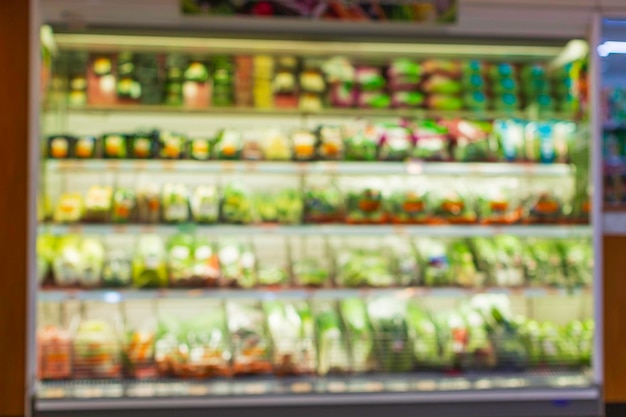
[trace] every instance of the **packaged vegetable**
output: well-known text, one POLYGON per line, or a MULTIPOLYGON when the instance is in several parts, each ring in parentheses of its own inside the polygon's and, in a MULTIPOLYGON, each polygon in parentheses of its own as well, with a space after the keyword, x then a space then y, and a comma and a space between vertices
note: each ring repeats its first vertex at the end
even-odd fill
POLYGON ((71 153, 77 138, 69 136, 61 135, 56 135, 48 138, 48 147, 47 156, 52 159, 65 159, 70 158, 71 153))
POLYGON ((185 155, 186 144, 187 140, 183 135, 175 133, 169 132, 161 132, 159 136, 159 140, 160 150, 159 154, 160 158, 165 159, 182 159, 185 155))
POLYGON ((140 235, 132 263, 133 279, 133 286, 140 288, 154 288, 167 286, 168 278, 166 263, 167 256, 165 246, 161 238, 156 235, 140 235))
POLYGON ((359 108, 364 108, 385 109, 390 107, 392 102, 391 96, 388 93, 380 91, 363 91, 358 94, 356 103, 359 108))
POLYGON ((352 107, 357 103, 357 99, 359 95, 358 91, 353 84, 349 83, 337 83, 331 85, 329 93, 329 101, 333 107, 345 108, 352 107))
POLYGON ((415 303, 410 303, 407 308, 407 320, 409 328, 409 334, 413 344, 413 353, 415 364, 419 370, 429 370, 444 367, 451 359, 444 356, 444 350, 440 348, 439 339, 438 334, 439 330, 428 313, 415 303))
POLYGON ((334 184, 329 184, 326 188, 318 187, 311 187, 305 190, 304 195, 304 214, 306 223, 324 223, 340 221, 343 219, 344 209, 341 193, 334 184))
POLYGON ((592 282, 593 260, 591 243, 585 239, 573 239, 569 241, 557 241, 556 247, 560 254, 563 264, 564 276, 566 281, 566 285, 570 287, 584 287, 589 286, 592 282))
POLYGON ((293 268, 295 280, 299 285, 310 287, 321 287, 328 283, 330 276, 330 271, 328 267, 324 265, 322 260, 310 257, 298 260, 293 263, 293 268))
POLYGON ((396 298, 383 298, 381 297, 368 302, 367 309, 372 326, 374 330, 376 345, 375 351, 378 364, 381 370, 385 372, 408 372, 412 370, 413 366, 412 344, 409 338, 408 326, 406 320, 406 302, 396 298))
POLYGON ((231 129, 225 129, 218 134, 217 141, 215 148, 217 159, 224 160, 238 160, 242 158, 243 140, 241 135, 238 131, 231 129))
POLYGON ((495 249, 499 266, 498 270, 499 272, 496 278, 498 285, 507 286, 520 286, 524 284, 524 272, 523 255, 524 249, 521 241, 518 237, 503 235, 505 236, 498 236, 492 239, 492 244, 495 249))
POLYGON ((318 135, 319 139, 318 150, 318 155, 321 160, 342 160, 344 156, 344 148, 341 128, 332 126, 323 126, 319 128, 318 135))
POLYGON ((516 162, 523 161, 525 157, 524 123, 513 120, 496 120, 494 123, 494 132, 498 142, 500 150, 504 159, 510 162, 516 162))
POLYGON ((218 252, 215 249, 214 245, 206 239, 199 237, 195 239, 192 256, 192 281, 199 286, 217 286, 220 278, 220 269, 218 252))
POLYGON ((319 94, 323 93, 326 89, 326 83, 324 78, 322 74, 319 70, 311 69, 307 69, 309 70, 302 71, 299 76, 300 86, 303 91, 311 93, 319 94))
POLYGON ((102 272, 102 285, 107 288, 126 287, 130 286, 132 279, 132 255, 127 249, 118 247, 114 245, 109 245, 105 253, 105 257, 102 272))
POLYGON ((230 183, 222 190, 221 211, 222 220, 226 223, 241 224, 248 224, 256 221, 257 216, 252 195, 249 190, 240 184, 236 183, 230 183))
POLYGON ((349 356, 344 332, 339 315, 332 303, 323 302, 319 302, 314 305, 315 325, 316 323, 318 350, 318 366, 317 371, 319 375, 326 375, 330 373, 344 373, 349 371, 349 356))
POLYGON ((447 286, 453 284, 454 278, 451 271, 447 253, 447 248, 444 242, 438 240, 428 239, 420 239, 416 241, 416 250, 422 274, 423 285, 430 287, 447 286))
POLYGON ((487 110, 490 104, 488 98, 484 92, 480 91, 474 91, 466 93, 463 97, 463 101, 464 107, 468 110, 474 111, 478 112, 487 110))
POLYGON ((560 199, 554 194, 548 191, 544 191, 530 197, 526 204, 526 208, 527 212, 525 221, 529 223, 557 223, 561 221, 564 213, 563 210, 563 205, 560 199))
POLYGON ((273 347, 272 351, 274 372, 277 376, 310 374, 315 372, 316 356, 314 325, 312 314, 307 304, 303 302, 290 302, 266 301, 263 306, 273 347))
POLYGON ((126 376, 136 379, 148 379, 155 378, 157 373, 154 361, 155 331, 151 328, 128 330, 126 333, 123 348, 124 368, 124 372, 126 376))
POLYGON ((303 130, 293 132, 292 137, 294 159, 297 161, 309 161, 314 159, 316 155, 316 138, 311 132, 303 130))
POLYGON ((526 275, 529 280, 529 285, 564 287, 566 282, 564 274, 562 258, 555 241, 543 239, 531 239, 526 241, 525 250, 525 261, 526 275))
POLYGON ((376 224, 385 223, 388 217, 386 204, 381 190, 374 187, 370 187, 360 190, 353 190, 348 192, 346 198, 346 222, 356 224, 376 224))
POLYGON ((221 246, 218 253, 219 260, 223 285, 233 287, 250 288, 256 285, 257 281, 256 272, 256 257, 250 244, 227 243, 221 246))
POLYGON ((509 193, 504 190, 509 188, 501 187, 503 188, 491 188, 486 192, 479 196, 477 200, 478 209, 478 213, 481 223, 488 224, 514 224, 520 222, 523 212, 520 203, 509 193))
POLYGON ((429 193, 410 190, 408 191, 398 191, 392 194, 389 200, 389 217, 393 223, 402 224, 423 224, 428 222, 431 217, 431 210, 429 197, 429 193))
POLYGON ((463 240, 455 240, 447 247, 447 254, 450 267, 451 273, 455 280, 455 284, 466 287, 472 287, 470 288, 480 287, 483 283, 481 279, 485 276, 480 275, 476 269, 474 258, 468 246, 467 241, 463 240))
POLYGON ((366 125, 355 123, 354 125, 347 128, 343 135, 344 138, 345 156, 346 161, 372 161, 376 160, 378 149, 378 144, 380 140, 378 129, 372 125, 366 125))
POLYGON ((553 131, 553 125, 550 123, 539 123, 531 122, 526 125, 525 142, 525 153, 527 160, 532 162, 551 163, 555 161, 557 157, 553 131))
POLYGON ((163 187, 162 196, 162 214, 164 222, 173 223, 181 223, 189 221, 189 198, 187 185, 168 183, 163 187))
POLYGON ((370 286, 375 287, 389 287, 397 283, 392 268, 392 261, 389 255, 386 251, 376 250, 352 249, 341 251, 337 258, 337 284, 341 286, 350 287, 370 286))
POLYGON ((194 241, 191 235, 183 234, 172 237, 168 242, 167 247, 167 265, 170 285, 174 287, 181 287, 194 286, 195 282, 192 281, 193 271, 193 249, 194 241))
POLYGON ((274 194, 270 193, 263 193, 255 197, 255 206, 258 213, 259 217, 262 222, 288 224, 299 224, 302 220, 303 207, 301 194, 298 190, 292 189, 284 189, 274 194))
POLYGON ((121 347, 120 338, 115 329, 110 323, 102 320, 82 320, 78 326, 73 338, 73 377, 81 379, 102 379, 117 378, 121 377, 121 347))
POLYGON ((461 75, 462 68, 459 62, 455 61, 442 60, 430 59, 422 62, 422 70, 425 75, 439 74, 451 77, 457 77, 461 75))
POLYGON ((148 159, 155 158, 158 153, 157 151, 159 142, 157 141, 158 132, 141 132, 129 137, 129 151, 131 158, 138 159, 148 159))
POLYGON ((427 121, 418 122, 413 131, 413 134, 416 140, 415 145, 411 153, 412 158, 427 161, 448 161, 450 158, 450 153, 451 143, 449 137, 449 133, 447 128, 433 121, 425 120, 427 121))
POLYGON ((256 303, 227 301, 226 307, 228 320, 228 328, 230 332, 233 349, 233 369, 235 375, 265 374, 272 371, 272 365, 270 359, 270 342, 265 330, 265 320, 262 308, 256 303))
POLYGON ((366 305, 362 299, 356 298, 348 298, 340 301, 339 307, 343 321, 346 326, 346 332, 349 342, 349 346, 351 362, 351 370, 354 372, 366 372, 373 371, 375 367, 374 347, 375 348, 373 331, 369 322, 366 305))
POLYGON ((56 326, 49 325, 42 328, 37 331, 37 366, 38 377, 42 380, 59 380, 72 378, 72 345, 70 335, 68 332, 56 326))
POLYGON ((412 149, 412 141, 410 131, 404 127, 396 126, 384 126, 384 136, 380 144, 378 159, 384 161, 403 161, 409 157, 412 149))
POLYGON ((421 76, 422 69, 418 63, 408 59, 404 58, 400 58, 398 59, 394 59, 390 64, 387 70, 387 76, 390 78, 395 78, 403 76, 421 76))
POLYGON ((83 287, 95 287, 99 286, 103 268, 105 254, 103 245, 101 241, 95 238, 85 238, 81 240, 80 249, 80 255, 82 258, 82 263, 83 269, 79 278, 79 284, 83 287))
POLYGON ((95 158, 97 154, 97 139, 93 136, 80 136, 75 139, 73 150, 73 154, 74 158, 81 159, 88 159, 95 158))
POLYGON ((214 140, 206 138, 190 138, 187 143, 187 148, 184 153, 194 160, 203 161, 209 160, 212 158, 214 147, 214 140))
POLYGON ((434 206, 434 214, 438 220, 448 223, 457 224, 470 224, 475 223, 478 219, 476 212, 469 197, 461 195, 458 191, 451 190, 436 196, 436 200, 434 206))
POLYGON ((113 205, 111 219, 114 223, 128 223, 135 218, 136 198, 134 191, 127 189, 121 188, 116 190, 113 196, 113 205))
POLYGON ((454 138, 454 160, 461 162, 486 162, 494 159, 494 150, 490 141, 491 127, 491 123, 481 122, 470 122, 458 119, 456 120, 448 121, 444 124, 448 129, 450 136, 454 138))
POLYGON ((381 89, 385 87, 386 81, 382 74, 380 69, 375 67, 367 67, 363 66, 356 69, 355 77, 355 81, 361 91, 376 91, 381 89))
POLYGON ((104 134, 101 139, 102 143, 102 154, 105 159, 122 159, 128 157, 128 139, 126 135, 116 134, 104 134))
POLYGON ((245 160, 250 160, 255 161, 263 159, 263 153, 261 141, 262 141, 262 132, 255 131, 246 131, 242 136, 242 144, 241 158, 245 160))
POLYGON ((158 223, 161 218, 161 194, 158 185, 152 183, 140 185, 137 191, 137 215, 139 223, 158 223))
POLYGON ((81 220, 83 213, 83 201, 82 196, 78 193, 63 193, 60 197, 57 203, 53 216, 54 223, 73 223, 78 222, 81 220))
POLYGON ((216 377, 227 377, 233 375, 229 362, 232 354, 229 343, 224 310, 218 305, 213 305, 210 314, 202 314, 185 321, 170 316, 162 315, 159 321, 157 339, 155 347, 155 358, 159 374, 165 377, 172 377, 202 379, 216 377))
POLYGON ((410 91, 394 91, 391 96, 391 106, 395 108, 414 108, 422 106, 425 100, 424 95, 418 92, 410 91))
POLYGON ((216 186, 201 185, 195 188, 190 199, 191 212, 193 221, 202 224, 209 224, 217 222, 219 218, 219 198, 216 186))
POLYGON ((107 222, 111 213, 112 197, 112 188, 107 186, 99 186, 91 186, 87 192, 85 199, 85 208, 84 221, 89 222, 107 222))
POLYGON ((52 264, 55 284, 60 287, 69 287, 77 285, 82 277, 84 269, 84 260, 81 251, 81 241, 80 237, 74 235, 62 236, 58 241, 57 252, 52 264))
POLYGON ((284 161, 292 159, 293 156, 291 142, 288 136, 280 130, 276 129, 271 129, 266 132, 261 144, 264 159, 276 161, 284 161))
POLYGON ((432 75, 426 80, 422 83, 421 88, 424 93, 431 94, 456 95, 460 93, 462 89, 462 83, 458 80, 441 75, 432 75))

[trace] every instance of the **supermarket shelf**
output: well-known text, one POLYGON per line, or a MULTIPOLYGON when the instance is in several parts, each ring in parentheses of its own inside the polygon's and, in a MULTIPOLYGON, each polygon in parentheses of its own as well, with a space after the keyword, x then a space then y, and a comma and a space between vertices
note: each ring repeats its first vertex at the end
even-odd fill
POLYGON ((521 295, 527 298, 537 298, 549 296, 557 296, 590 294, 590 289, 584 288, 571 289, 546 287, 518 288, 483 288, 475 289, 452 287, 431 288, 425 287, 410 287, 406 288, 359 288, 351 289, 347 288, 327 289, 300 288, 292 289, 202 289, 90 289, 85 290, 69 289, 43 289, 38 292, 38 300, 45 302, 60 302, 72 300, 85 301, 101 301, 112 303, 130 300, 170 299, 249 299, 270 300, 285 299, 289 300, 313 298, 318 299, 342 299, 354 297, 392 296, 405 297, 413 297, 417 296, 446 298, 471 296, 477 294, 488 294, 521 295))
POLYGON ((556 225, 483 226, 478 225, 407 226, 397 225, 293 225, 295 226, 269 224, 265 225, 196 225, 192 224, 172 225, 132 225, 86 224, 65 225, 57 224, 41 224, 39 231, 55 235, 77 234, 94 235, 129 234, 141 234, 152 233, 156 234, 195 233, 220 236, 225 235, 245 235, 324 236, 379 236, 396 235, 400 236, 459 237, 475 237, 501 235, 510 235, 522 237, 568 238, 587 236, 592 235, 590 226, 556 225))
MULTIPOLYGON (((491 120, 501 118, 520 118, 529 117, 529 113, 522 111, 474 111, 466 110, 450 111, 415 109, 378 109, 356 108, 328 108, 316 110, 284 109, 233 107, 219 107, 199 108, 179 107, 163 105, 147 105, 143 104, 133 105, 97 105, 90 104, 82 106, 68 107, 67 111, 73 113, 104 113, 109 114, 134 112, 139 113, 157 113, 186 114, 256 116, 260 117, 275 116, 297 116, 358 117, 385 118, 412 118, 423 119, 456 118, 480 120, 491 120)), ((564 120, 573 120, 573 115, 569 113, 551 113, 540 114, 540 118, 564 120)))
POLYGON ((214 173, 218 174, 237 173, 284 174, 296 175, 301 174, 362 175, 446 175, 469 176, 518 176, 561 177, 573 174, 575 168, 567 164, 531 164, 509 163, 460 163, 400 162, 278 162, 232 161, 149 160, 47 160, 46 168, 53 171, 88 172, 149 172, 214 173))
POLYGON ((523 417, 537 415, 590 417, 599 414, 599 391, 583 372, 549 373, 539 374, 510 374, 486 373, 456 377, 426 374, 377 375, 315 378, 256 378, 222 381, 203 381, 105 382, 99 381, 42 383, 39 387, 36 408, 39 415, 55 416, 104 415, 97 412, 115 412, 117 416, 156 416, 179 415, 182 409, 187 416, 251 416, 250 408, 254 407, 254 416, 288 416, 296 412, 301 416, 330 415, 328 407, 341 405, 342 416, 380 416, 383 410, 398 416, 431 415, 452 416, 472 416, 498 415, 523 417))

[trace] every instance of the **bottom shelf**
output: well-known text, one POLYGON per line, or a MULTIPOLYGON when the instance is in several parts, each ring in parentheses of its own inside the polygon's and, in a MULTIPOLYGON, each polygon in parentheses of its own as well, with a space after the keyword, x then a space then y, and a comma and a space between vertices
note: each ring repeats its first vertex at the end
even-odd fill
POLYGON ((445 377, 430 374, 338 376, 320 378, 310 377, 279 378, 267 377, 238 380, 188 381, 175 380, 137 381, 94 381, 44 382, 39 384, 35 406, 36 414, 51 417, 89 416, 96 417, 109 415, 114 410, 116 417, 160 417, 173 416, 267 417, 293 416, 296 412, 299 417, 329 416, 348 417, 373 417, 393 413, 394 417, 413 416, 433 416, 486 417, 493 416, 526 417, 549 416, 586 417, 599 416, 601 408, 599 390, 585 372, 508 373, 479 373, 445 377))

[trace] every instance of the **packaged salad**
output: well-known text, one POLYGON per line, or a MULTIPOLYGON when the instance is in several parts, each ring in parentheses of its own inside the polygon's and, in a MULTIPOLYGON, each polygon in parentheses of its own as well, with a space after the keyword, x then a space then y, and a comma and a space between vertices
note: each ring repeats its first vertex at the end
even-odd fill
POLYGON ((134 159, 150 159, 155 158, 158 154, 157 150, 159 146, 158 136, 159 136, 158 132, 139 132, 129 137, 129 149, 130 157, 134 159))
POLYGON ((111 213, 112 195, 113 192, 111 187, 105 186, 99 186, 91 186, 87 192, 85 199, 85 205, 84 222, 107 222, 111 213))
POLYGON ((108 159, 123 159, 128 157, 128 139, 126 135, 116 134, 104 134, 101 139, 102 145, 102 152, 103 158, 108 159))
POLYGON ((408 372, 412 370, 413 364, 412 344, 409 338, 409 331, 406 319, 406 301, 396 298, 378 298, 368 302, 367 309, 374 333, 375 339, 375 353, 378 366, 381 371, 388 372, 408 372))
POLYGON ((257 282, 256 269, 256 257, 250 244, 236 243, 228 243, 220 246, 218 254, 221 272, 222 283, 224 286, 246 288, 250 288, 255 286, 257 282))
POLYGON ((293 154, 291 141, 288 135, 278 129, 270 129, 265 134, 261 143, 264 160, 277 161, 285 161, 293 159, 293 154))
POLYGON ((192 218, 195 223, 204 224, 216 223, 219 218, 219 198, 217 188, 216 186, 202 185, 197 187, 196 187, 191 196, 190 202, 192 218))
POLYGON ((190 138, 187 143, 187 148, 185 154, 191 159, 200 161, 204 161, 208 160, 212 158, 214 146, 215 144, 213 139, 203 138, 190 138))
POLYGON ((137 191, 137 220, 141 223, 158 223, 161 218, 161 193, 158 185, 152 183, 146 184, 139 187, 137 191))
POLYGON ((266 333, 265 318, 261 306, 255 302, 235 301, 228 301, 226 307, 228 322, 228 328, 230 332, 233 349, 233 370, 235 375, 265 374, 272 371, 270 339, 266 333))
POLYGON ((327 187, 316 186, 306 189, 304 193, 304 217, 306 223, 324 223, 335 222, 343 220, 344 214, 344 206, 342 197, 340 192, 336 185, 328 183, 327 187))
POLYGON ((83 215, 83 201, 82 196, 78 193, 63 193, 59 199, 53 214, 53 221, 56 223, 75 223, 80 221, 83 215))
POLYGON ((529 198, 526 202, 526 213, 524 221, 527 223, 558 223, 563 221, 564 213, 564 208, 561 199, 554 193, 547 191, 543 191, 529 198))
POLYGON ((124 377, 139 379, 152 379, 157 377, 157 369, 155 361, 155 346, 157 331, 157 326, 156 321, 152 318, 146 319, 141 313, 147 306, 135 303, 124 305, 124 336, 122 341, 124 377))
POLYGON ((226 223, 241 224, 248 224, 256 221, 257 216, 252 195, 248 189, 241 184, 233 182, 228 184, 222 191, 221 212, 222 221, 226 223))
POLYGON ((99 286, 101 278, 104 262, 105 253, 103 244, 99 239, 93 238, 85 238, 81 240, 80 249, 80 255, 82 258, 82 271, 79 279, 79 283, 81 286, 86 288, 99 286))
POLYGON ((274 373, 279 376, 311 374, 315 373, 316 357, 316 352, 313 316, 306 302, 291 302, 267 301, 263 305, 270 337, 272 342, 272 358, 274 373))
POLYGON ((334 126, 321 126, 318 130, 318 136, 319 140, 318 149, 318 155, 321 160, 342 160, 344 157, 344 145, 341 128, 334 126))
POLYGON ((102 271, 102 285, 109 288, 124 287, 130 286, 132 282, 132 253, 125 248, 120 247, 116 245, 108 245, 105 254, 104 263, 102 271))
POLYGON ((428 287, 433 287, 448 286, 454 284, 454 278, 451 270, 447 252, 447 247, 444 241, 422 238, 416 241, 415 247, 419 265, 422 272, 422 284, 428 287))
POLYGON ((183 223, 188 221, 190 217, 189 208, 189 194, 187 186, 183 184, 175 184, 169 183, 164 186, 162 193, 162 212, 163 220, 168 223, 183 223))
POLYGON ((448 129, 444 126, 432 121, 427 120, 417 123, 413 130, 413 134, 416 140, 415 145, 411 153, 411 157, 417 159, 427 161, 447 161, 451 159, 451 143, 448 129))
POLYGON ((389 217, 393 223, 400 224, 425 224, 431 219, 432 213, 432 208, 430 202, 430 194, 427 192, 422 192, 415 190, 408 190, 406 191, 396 191, 390 196, 388 201, 389 211, 389 217))
POLYGON ((200 379, 232 376, 232 370, 229 362, 232 354, 226 323, 225 314, 220 304, 212 304, 209 313, 200 314, 186 320, 170 315, 162 314, 159 320, 158 331, 155 349, 155 359, 159 375, 165 377, 191 378, 200 379))
POLYGON ((310 161, 315 159, 316 155, 316 149, 317 139, 313 133, 305 130, 299 130, 294 132, 293 131, 291 138, 293 146, 293 156, 295 161, 310 161))
POLYGON ((72 154, 72 150, 74 146, 76 139, 77 138, 69 136, 61 135, 57 135, 53 136, 50 136, 47 141, 47 154, 48 158, 55 159, 68 159, 72 154))
POLYGON ((409 336, 413 346, 413 357, 417 370, 436 370, 444 367, 447 361, 444 355, 444 350, 440 348, 439 337, 439 331, 430 314, 415 302, 408 303, 407 319, 409 330, 409 336))
POLYGON ((506 191, 515 187, 505 187, 497 188, 491 187, 488 191, 478 196, 477 202, 478 208, 478 215, 482 224, 514 224, 520 222, 523 214, 523 210, 518 199, 506 191))
POLYGON ((404 127, 388 125, 384 127, 384 134, 381 142, 379 146, 378 159, 384 161, 403 161, 411 155, 413 145, 410 131, 404 127))
POLYGON ((383 250, 349 249, 339 252, 337 259, 337 272, 336 281, 339 286, 352 287, 368 286, 375 287, 390 287, 396 284, 396 279, 390 254, 383 250))
POLYGON ((473 206, 473 203, 470 197, 462 194, 454 190, 450 190, 434 197, 434 215, 437 221, 454 224, 469 224, 476 223, 478 219, 477 213, 473 206))
POLYGON ((77 137, 74 143, 73 153, 73 157, 79 159, 89 159, 96 158, 98 152, 97 141, 94 136, 81 136, 77 137))
POLYGON ((52 267, 55 285, 61 287, 70 287, 78 285, 82 277, 84 269, 84 260, 81 251, 81 237, 74 235, 67 235, 58 239, 56 254, 53 260, 52 267))
POLYGON ((161 159, 181 159, 185 157, 185 153, 187 140, 183 135, 175 133, 167 132, 161 132, 159 135, 159 155, 161 159))
POLYGON ((133 279, 132 277, 133 286, 139 288, 152 288, 165 287, 168 282, 168 277, 166 261, 167 254, 165 246, 161 238, 156 235, 141 235, 138 241, 132 263, 133 279))
POLYGON ((74 378, 83 379, 103 379, 118 378, 122 377, 121 348, 120 336, 114 324, 108 321, 94 319, 88 320, 81 320, 76 329, 73 336, 73 374, 74 378))
POLYGON ((475 260, 466 240, 454 240, 449 245, 447 249, 447 255, 450 266, 451 273, 455 280, 455 284, 460 286, 473 288, 480 287, 483 283, 484 275, 479 274, 476 268, 475 260))
POLYGON ((113 196, 113 204, 111 216, 111 220, 115 223, 128 223, 135 219, 136 199, 135 192, 129 189, 121 188, 116 190, 113 196))
POLYGON ((57 380, 70 379, 72 376, 72 344, 69 332, 56 326, 49 325, 42 328, 37 331, 37 366, 38 377, 42 380, 57 380))
POLYGON ((388 218, 388 208, 381 189, 377 189, 373 187, 369 187, 361 190, 352 190, 347 192, 346 199, 346 222, 356 224, 379 224, 387 222, 388 218))
POLYGON ((242 136, 238 131, 231 129, 226 129, 221 131, 218 135, 215 147, 216 157, 220 160, 238 160, 242 158, 243 142, 242 136))
POLYGON ((301 223, 303 210, 302 198, 300 192, 294 189, 284 189, 274 193, 263 193, 255 196, 255 205, 260 221, 267 223, 296 224, 301 223))
POLYGON ((373 125, 359 123, 355 123, 347 128, 346 128, 343 134, 344 139, 345 157, 346 161, 372 161, 376 160, 378 151, 378 145, 381 139, 379 130, 373 125))
POLYGON ((170 286, 175 287, 192 287, 197 283, 192 280, 193 272, 193 252, 194 240, 192 236, 187 234, 182 234, 172 237, 167 244, 167 266, 170 286))

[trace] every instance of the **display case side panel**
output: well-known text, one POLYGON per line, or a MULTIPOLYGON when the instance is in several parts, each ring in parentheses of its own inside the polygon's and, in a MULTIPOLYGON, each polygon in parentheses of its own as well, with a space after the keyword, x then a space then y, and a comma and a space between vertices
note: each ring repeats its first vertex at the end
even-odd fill
POLYGON ((4 358, 0 375, 0 416, 25 416, 24 402, 26 366, 27 296, 28 208, 28 188, 29 86, 29 49, 30 36, 29 23, 30 1, 1 1, 0 6, 0 77, 3 81, 0 90, 0 129, 2 133, 2 151, 0 157, 0 274, 0 357, 4 358))
POLYGON ((626 402, 626 357, 625 353, 626 339, 626 326, 624 326, 624 317, 626 317, 626 284, 626 269, 624 265, 624 253, 626 253, 626 236, 605 236, 603 240, 604 300, 604 351, 603 355, 605 362, 605 402, 626 402))

